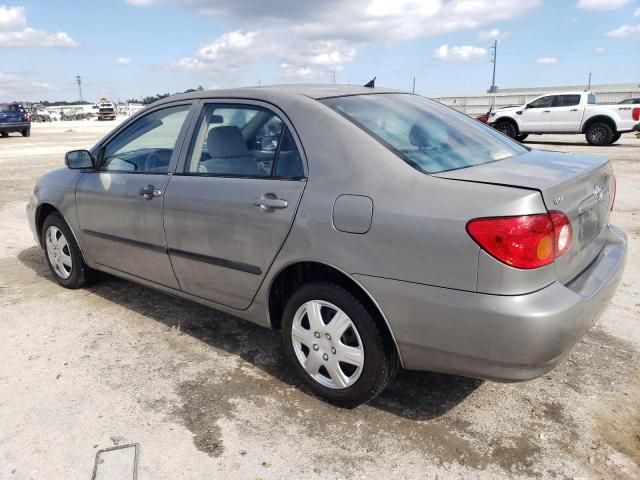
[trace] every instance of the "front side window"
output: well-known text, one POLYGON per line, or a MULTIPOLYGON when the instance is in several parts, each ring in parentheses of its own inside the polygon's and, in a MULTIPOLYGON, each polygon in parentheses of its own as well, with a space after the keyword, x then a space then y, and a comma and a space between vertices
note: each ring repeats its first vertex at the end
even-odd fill
POLYGON ((528 108, 548 108, 553 106, 554 96, 546 96, 537 99, 528 104, 528 108))
POLYGON ((437 173, 464 168, 505 159, 527 152, 525 148, 491 128, 465 115, 438 103, 416 95, 406 94, 373 94, 330 98, 321 101, 341 114, 363 129, 412 166, 426 173, 437 173))
POLYGON ((290 178, 303 176, 302 161, 292 136, 288 129, 278 115, 267 109, 258 106, 207 104, 203 109, 185 165, 184 173, 217 176, 258 177, 269 177, 273 176, 290 178))
POLYGON ((173 152, 182 127, 190 109, 190 104, 165 108, 151 113, 135 121, 108 143, 103 153, 100 170, 137 173, 167 173, 173 152))
POLYGON ((574 106, 579 105, 581 96, 576 94, 577 95, 559 95, 557 98, 556 107, 563 107, 574 106))

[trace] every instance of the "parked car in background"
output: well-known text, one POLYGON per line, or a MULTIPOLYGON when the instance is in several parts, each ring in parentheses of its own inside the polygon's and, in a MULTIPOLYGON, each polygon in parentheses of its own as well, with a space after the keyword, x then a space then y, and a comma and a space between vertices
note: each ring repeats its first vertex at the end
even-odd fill
POLYGON ((116 120, 116 111, 115 106, 113 102, 106 98, 101 98, 98 103, 98 107, 99 107, 97 116, 98 120, 116 120))
POLYGON ((636 108, 622 104, 606 105, 596 105, 596 96, 590 92, 567 92, 541 96, 521 106, 500 109, 490 114, 488 124, 511 138, 523 140, 530 134, 584 134, 588 143, 592 145, 606 145, 616 142, 622 133, 634 131, 640 124, 640 107, 636 108))
POLYGON ((475 119, 481 122, 486 124, 488 121, 491 111, 487 112, 487 113, 476 116, 475 119))
POLYGON ((631 98, 623 100, 617 103, 619 105, 640 104, 640 97, 636 97, 638 98, 631 98))
POLYGON ((30 115, 21 104, 15 102, 13 103, 8 103, 0 104, 0 136, 6 137, 11 133, 21 133, 23 137, 30 137, 31 121, 30 115))
POLYGON ((445 372, 504 381, 521 381, 538 377, 554 367, 595 322, 615 292, 626 260, 626 235, 608 222, 616 191, 612 167, 607 158, 530 150, 461 113, 421 96, 383 89, 338 85, 283 86, 196 92, 160 100, 130 118, 90 149, 68 152, 65 167, 40 177, 27 205, 28 222, 56 281, 66 288, 81 288, 96 269, 222 310, 255 323, 281 331, 285 355, 290 364, 314 392, 339 405, 353 406, 379 395, 399 368, 445 372))

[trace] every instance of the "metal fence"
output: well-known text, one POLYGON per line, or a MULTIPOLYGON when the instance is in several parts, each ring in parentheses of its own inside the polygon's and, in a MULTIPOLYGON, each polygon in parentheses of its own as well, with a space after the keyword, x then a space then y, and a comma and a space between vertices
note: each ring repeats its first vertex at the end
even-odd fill
MULTIPOLYGON (((478 115, 488 112, 492 106, 499 107, 514 105, 522 105, 541 95, 557 92, 574 91, 582 91, 586 90, 584 85, 580 86, 573 86, 551 87, 524 89, 509 89, 499 90, 494 94, 467 95, 432 97, 431 98, 469 115, 478 115)), ((640 97, 640 84, 616 84, 614 85, 592 85, 590 90, 596 94, 598 104, 612 104, 631 97, 640 97)))

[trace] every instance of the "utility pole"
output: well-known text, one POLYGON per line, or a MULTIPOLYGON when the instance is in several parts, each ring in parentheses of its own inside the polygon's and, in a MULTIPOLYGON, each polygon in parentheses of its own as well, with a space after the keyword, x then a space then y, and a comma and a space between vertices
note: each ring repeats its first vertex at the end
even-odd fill
POLYGON ((81 102, 84 101, 82 92, 81 83, 81 78, 80 76, 76 76, 77 86, 78 84, 79 95, 79 99, 81 102))
POLYGON ((413 76, 413 80, 412 93, 415 93, 415 76, 413 76))
POLYGON ((331 66, 330 75, 331 75, 332 83, 335 84, 336 82, 336 76, 335 66, 331 66))
POLYGON ((590 89, 591 83, 591 75, 592 75, 590 71, 588 77, 588 82, 587 91, 591 90, 590 89))
POLYGON ((493 63, 492 76, 492 81, 490 91, 493 95, 493 103, 492 107, 495 107, 496 99, 496 94, 497 88, 495 84, 496 65, 497 61, 497 39, 494 39, 492 50, 492 57, 490 61, 493 63))

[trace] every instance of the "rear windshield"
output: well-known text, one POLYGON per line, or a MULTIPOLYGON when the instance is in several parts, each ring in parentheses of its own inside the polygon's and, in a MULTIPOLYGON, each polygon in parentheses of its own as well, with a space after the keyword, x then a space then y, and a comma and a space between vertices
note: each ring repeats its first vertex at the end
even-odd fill
POLYGON ((0 104, 0 113, 11 113, 22 112, 22 108, 16 105, 10 104, 0 104))
POLYGON ((431 100, 413 94, 373 94, 328 98, 320 101, 332 108, 366 131, 412 166, 426 173, 437 173, 479 165, 509 158, 527 152, 524 147, 493 129, 465 115, 431 100))

